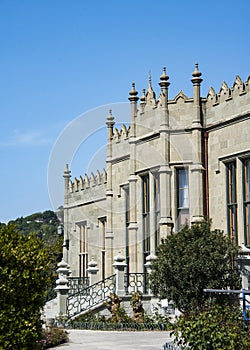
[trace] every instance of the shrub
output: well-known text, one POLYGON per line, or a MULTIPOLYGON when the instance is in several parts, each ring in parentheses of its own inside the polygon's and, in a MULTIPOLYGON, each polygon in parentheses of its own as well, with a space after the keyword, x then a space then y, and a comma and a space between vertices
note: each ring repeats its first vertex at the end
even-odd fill
MULTIPOLYGON (((235 289, 240 288, 241 284, 240 274, 235 265, 234 260, 238 253, 238 249, 222 231, 218 230, 211 230, 211 221, 204 221, 204 222, 192 225, 190 228, 186 225, 180 232, 171 234, 164 239, 158 248, 157 259, 154 263, 154 268, 150 277, 151 286, 153 293, 163 299, 172 300, 177 308, 184 313, 194 310, 202 310, 207 301, 211 296, 207 293, 203 293, 204 288, 211 289, 235 289)), ((222 302, 220 295, 215 294, 212 299, 216 299, 216 303, 222 302)))
POLYGON ((68 342, 68 334, 65 330, 58 328, 52 328, 49 330, 43 330, 41 338, 41 340, 37 341, 37 348, 40 350, 46 349, 68 342))
POLYGON ((13 225, 9 225, 0 227, 0 300, 1 304, 0 315, 0 348, 5 350, 14 349, 30 350, 35 348, 36 340, 39 339, 42 330, 41 311, 43 306, 48 280, 46 272, 49 266, 49 259, 47 250, 43 248, 42 242, 35 235, 27 235, 19 234, 13 225))
POLYGON ((192 349, 196 350, 245 350, 250 349, 250 336, 248 331, 243 325, 243 318, 242 313, 237 306, 231 307, 227 305, 213 305, 198 314, 192 311, 189 315, 184 315, 180 317, 177 323, 175 331, 173 333, 176 338, 177 345, 188 346, 192 349))

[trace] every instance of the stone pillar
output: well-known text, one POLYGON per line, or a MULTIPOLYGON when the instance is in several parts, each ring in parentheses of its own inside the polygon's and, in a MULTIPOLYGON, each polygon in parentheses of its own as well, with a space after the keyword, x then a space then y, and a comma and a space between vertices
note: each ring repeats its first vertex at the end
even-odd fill
POLYGON ((202 74, 198 68, 198 63, 195 64, 195 70, 192 74, 193 78, 191 80, 193 84, 193 91, 194 95, 193 102, 193 110, 192 133, 192 137, 194 149, 193 150, 193 163, 190 167, 190 209, 191 223, 194 223, 202 221, 204 217, 204 204, 205 200, 204 197, 203 184, 204 180, 203 177, 204 171, 202 153, 202 116, 200 94, 200 87, 202 80, 201 76, 202 74))
POLYGON ((88 263, 88 267, 87 271, 89 276, 89 284, 90 286, 96 283, 97 281, 98 283, 97 278, 97 273, 99 270, 97 266, 97 262, 95 261, 93 257, 92 257, 91 261, 88 263))
MULTIPOLYGON (((157 256, 152 253, 149 253, 151 254, 146 257, 146 262, 144 266, 146 267, 146 272, 147 270, 148 276, 147 278, 150 282, 150 276, 153 269, 153 263, 157 258, 157 256)), ((150 289, 150 284, 149 282, 148 293, 150 295, 152 295, 151 288, 150 289)))
POLYGON ((67 315, 67 298, 69 289, 67 276, 70 274, 69 265, 63 260, 57 265, 58 267, 57 271, 59 277, 56 281, 57 287, 56 285, 55 291, 57 292, 58 308, 58 315, 65 316, 67 315))
POLYGON ((125 257, 121 255, 120 251, 117 256, 114 257, 114 262, 113 266, 115 270, 116 278, 116 289, 115 291, 116 295, 120 296, 124 296, 125 295, 124 276, 125 272, 125 268, 127 265, 125 262, 125 257))
POLYGON ((66 165, 66 169, 65 169, 63 177, 64 177, 64 234, 63 253, 63 257, 64 261, 69 262, 69 236, 70 229, 69 218, 68 200, 69 194, 69 184, 71 176, 71 172, 67 163, 66 165))
POLYGON ((169 165, 170 159, 170 142, 169 121, 168 98, 168 88, 170 84, 169 77, 166 73, 166 67, 164 67, 162 75, 161 75, 159 84, 161 88, 162 112, 161 122, 159 130, 160 134, 160 143, 162 158, 162 163, 159 170, 160 178, 160 183, 161 203, 160 214, 161 216, 159 224, 160 228, 160 238, 164 238, 172 231, 173 225, 172 217, 171 212, 171 170, 169 165))
POLYGON ((129 138, 130 150, 130 154, 129 169, 130 173, 128 181, 129 181, 129 194, 130 204, 129 202, 130 220, 128 229, 129 235, 129 249, 130 263, 129 265, 130 271, 134 272, 138 271, 138 248, 137 244, 138 240, 138 233, 137 210, 137 184, 138 178, 136 174, 136 142, 136 127, 137 105, 137 101, 139 100, 138 93, 135 88, 135 84, 132 82, 132 88, 129 94, 129 100, 131 104, 131 111, 130 134, 129 138))
POLYGON ((106 190, 107 206, 107 223, 105 241, 105 245, 107 253, 106 260, 107 264, 106 268, 107 274, 112 275, 113 249, 113 194, 113 186, 112 181, 113 183, 112 162, 112 144, 113 134, 114 118, 112 114, 112 110, 110 110, 106 122, 108 134, 107 155, 106 161, 107 167, 107 186, 106 190))

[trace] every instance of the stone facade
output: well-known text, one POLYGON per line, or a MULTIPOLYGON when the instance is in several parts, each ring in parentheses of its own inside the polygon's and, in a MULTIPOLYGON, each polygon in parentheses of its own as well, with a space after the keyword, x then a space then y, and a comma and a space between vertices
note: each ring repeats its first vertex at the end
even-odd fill
POLYGON ((129 94, 131 109, 131 119, 129 128, 124 125, 119 131, 115 126, 115 119, 110 111, 106 120, 107 130, 107 149, 106 170, 72 180, 68 165, 64 173, 65 183, 64 223, 64 260, 69 264, 73 276, 86 276, 89 262, 93 259, 98 263, 97 281, 114 274, 113 265, 114 258, 119 252, 126 257, 127 272, 145 272, 146 256, 151 253, 155 254, 157 245, 171 230, 177 231, 187 220, 190 225, 207 217, 212 219, 213 227, 221 229, 240 245, 250 246, 250 82, 250 75, 245 83, 237 76, 231 89, 224 81, 218 94, 211 87, 206 98, 200 96, 201 74, 197 63, 191 79, 193 86, 193 97, 189 98, 182 91, 172 100, 168 99, 169 78, 164 67, 159 84, 162 91, 157 99, 149 77, 148 88, 139 99, 134 83, 129 94))

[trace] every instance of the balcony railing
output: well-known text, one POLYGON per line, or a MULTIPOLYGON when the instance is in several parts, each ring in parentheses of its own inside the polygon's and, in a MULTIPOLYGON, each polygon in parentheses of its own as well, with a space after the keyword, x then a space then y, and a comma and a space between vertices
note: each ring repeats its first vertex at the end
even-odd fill
POLYGON ((85 311, 89 310, 94 307, 103 304, 107 300, 111 293, 115 293, 115 274, 109 277, 90 286, 74 294, 68 296, 67 301, 67 309, 68 317, 70 318, 85 311))
POLYGON ((70 289, 69 290, 69 295, 71 295, 79 292, 88 287, 89 287, 89 278, 87 277, 68 277, 68 285, 70 289))
POLYGON ((125 290, 126 294, 131 294, 135 293, 139 291, 143 294, 148 294, 148 287, 147 274, 145 273, 128 273, 130 274, 125 274, 124 277, 125 290))

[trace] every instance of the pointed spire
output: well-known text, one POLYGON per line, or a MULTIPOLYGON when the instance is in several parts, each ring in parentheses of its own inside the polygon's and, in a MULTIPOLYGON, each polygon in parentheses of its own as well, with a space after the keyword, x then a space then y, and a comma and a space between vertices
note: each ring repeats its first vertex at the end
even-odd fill
POLYGON ((148 92, 153 92, 152 85, 151 71, 149 69, 148 78, 148 92))
POLYGON ((148 78, 148 90, 146 94, 146 104, 149 101, 153 102, 154 105, 155 101, 155 92, 153 90, 151 80, 151 71, 149 71, 148 78))

